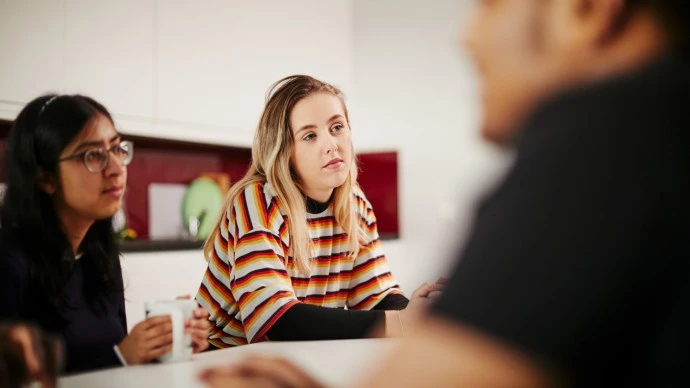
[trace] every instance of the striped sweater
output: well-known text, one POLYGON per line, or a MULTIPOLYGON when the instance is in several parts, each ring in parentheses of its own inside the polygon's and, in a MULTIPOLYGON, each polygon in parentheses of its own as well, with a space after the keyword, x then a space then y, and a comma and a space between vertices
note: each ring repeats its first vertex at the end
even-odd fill
POLYGON ((311 275, 305 278, 300 274, 288 253, 290 244, 288 221, 280 209, 279 200, 268 183, 256 183, 247 187, 228 208, 219 226, 220 230, 214 242, 214 250, 196 297, 197 301, 210 312, 210 320, 214 325, 209 336, 209 342, 216 347, 228 347, 267 340, 266 332, 294 304, 303 303, 325 307, 368 311, 389 294, 402 294, 389 269, 378 235, 375 217, 371 205, 359 188, 353 190, 357 214, 367 226, 368 238, 355 258, 348 255, 347 236, 342 228, 336 224, 331 205, 320 214, 307 214, 309 230, 317 255, 311 262, 311 275))

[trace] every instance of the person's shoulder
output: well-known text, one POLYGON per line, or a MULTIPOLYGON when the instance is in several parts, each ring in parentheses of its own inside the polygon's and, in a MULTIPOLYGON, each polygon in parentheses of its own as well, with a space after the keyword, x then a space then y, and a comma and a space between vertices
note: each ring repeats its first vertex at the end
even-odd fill
POLYGON ((372 224, 376 222, 376 217, 374 213, 374 210, 372 205, 365 195, 361 187, 357 184, 354 184, 352 190, 352 194, 355 204, 355 210, 358 215, 368 224, 372 224))
POLYGON ((352 188, 352 195, 356 202, 357 206, 360 211, 364 211, 371 210, 372 206, 359 184, 354 184, 352 188))
POLYGON ((685 136, 686 131, 680 131, 680 127, 688 123, 688 109, 682 105, 690 98, 690 78, 687 73, 687 65, 665 57, 656 60, 640 68, 595 82, 571 88, 557 94, 539 106, 526 120, 520 133, 519 148, 528 148, 546 143, 550 145, 559 144, 572 148, 581 145, 590 145, 596 142, 603 144, 609 143, 626 144, 632 147, 644 147, 650 141, 679 141, 678 136, 685 136))
POLYGON ((234 199, 232 206, 249 207, 253 205, 265 209, 269 207, 272 201, 274 201, 277 197, 271 185, 265 181, 254 181, 248 183, 242 188, 234 199))
POLYGON ((284 217, 281 211, 280 202, 279 198, 269 182, 258 180, 246 184, 235 197, 232 204, 228 208, 228 215, 231 219, 236 218, 240 218, 254 227, 258 227, 260 225, 274 229, 278 228, 284 221, 284 217))

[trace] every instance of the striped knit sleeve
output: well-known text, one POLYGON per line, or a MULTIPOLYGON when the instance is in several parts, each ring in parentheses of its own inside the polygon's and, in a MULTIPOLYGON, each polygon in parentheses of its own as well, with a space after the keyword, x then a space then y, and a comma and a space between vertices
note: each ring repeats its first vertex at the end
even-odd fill
POLYGON ((235 317, 233 313, 236 303, 229 288, 230 280, 229 274, 228 245, 234 245, 234 236, 228 231, 231 212, 230 208, 225 211, 224 216, 218 226, 219 232, 214 240, 214 248, 212 252, 212 257, 208 258, 208 265, 197 294, 196 299, 198 303, 209 311, 209 319, 212 325, 209 335, 209 343, 216 347, 221 348, 231 345, 241 345, 247 342, 242 340, 243 329, 241 323, 235 317))
MULTIPOLYGON (((238 197, 233 205, 229 225, 233 225, 231 232, 227 232, 228 244, 232 244, 232 249, 226 249, 225 260, 221 257, 217 264, 222 271, 223 292, 212 296, 214 300, 223 303, 232 308, 231 314, 240 321, 246 340, 250 343, 263 340, 266 332, 291 306, 298 303, 286 267, 289 239, 287 235, 287 223, 280 213, 275 198, 267 198, 263 185, 255 184, 248 187, 238 197)), ((215 276, 210 262, 207 277, 215 276)))
POLYGON ((381 245, 376 224, 376 218, 371 205, 364 195, 360 190, 355 190, 354 194, 356 199, 359 216, 365 227, 367 238, 360 248, 359 253, 355 260, 347 298, 347 307, 355 310, 370 310, 389 294, 403 294, 391 272, 381 245))

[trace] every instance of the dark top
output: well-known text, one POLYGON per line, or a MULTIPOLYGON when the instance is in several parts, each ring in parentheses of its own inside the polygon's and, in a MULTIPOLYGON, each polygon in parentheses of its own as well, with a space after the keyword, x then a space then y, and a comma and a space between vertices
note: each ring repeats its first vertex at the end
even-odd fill
POLYGON ((102 305, 96 304, 92 307, 88 304, 83 289, 83 281, 84 275, 82 261, 85 257, 74 261, 73 269, 65 288, 66 305, 60 312, 53 308, 32 289, 29 283, 29 261, 24 251, 18 246, 0 246, 0 321, 19 321, 33 323, 45 330, 57 334, 62 338, 65 352, 65 373, 74 373, 106 367, 121 365, 112 347, 121 341, 127 334, 123 292, 112 300, 102 299, 102 305))
POLYGON ((690 66, 665 57, 639 71, 565 93, 538 109, 523 129, 516 164, 501 187, 480 207, 473 233, 444 295, 434 309, 435 314, 472 326, 558 369, 575 386, 690 386, 690 178, 690 66))

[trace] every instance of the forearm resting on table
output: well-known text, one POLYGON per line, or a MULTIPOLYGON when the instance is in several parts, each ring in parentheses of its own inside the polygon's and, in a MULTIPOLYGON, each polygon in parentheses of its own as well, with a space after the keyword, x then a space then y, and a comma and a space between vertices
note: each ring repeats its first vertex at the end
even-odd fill
POLYGON ((377 323, 382 320, 384 311, 361 311, 337 309, 298 303, 291 307, 267 332, 267 337, 274 341, 297 341, 364 338, 377 323))
POLYGON ((401 322, 397 315, 398 311, 388 311, 388 309, 404 309, 409 301, 404 296, 397 294, 389 294, 376 305, 374 309, 365 311, 338 309, 311 305, 303 303, 296 304, 289 309, 278 320, 267 332, 267 337, 272 340, 292 341, 364 338, 373 335, 377 337, 390 336, 401 336, 400 326, 401 322), (395 325, 393 335, 389 335, 388 325, 395 325), (386 333, 381 333, 379 327, 384 327, 386 333))
POLYGON ((385 318, 383 324, 377 329, 379 330, 374 330, 374 337, 403 337, 405 333, 404 325, 401 317, 402 311, 394 310, 385 311, 385 318), (381 327, 382 327, 385 332, 381 333, 381 327))

